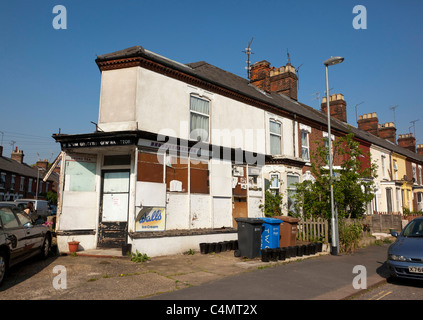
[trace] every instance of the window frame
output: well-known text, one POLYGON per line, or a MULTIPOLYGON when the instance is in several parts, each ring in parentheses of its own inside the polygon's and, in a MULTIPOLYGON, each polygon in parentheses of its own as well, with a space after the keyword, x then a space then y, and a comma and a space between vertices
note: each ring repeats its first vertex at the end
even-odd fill
POLYGON ((280 174, 275 172, 268 175, 270 176, 269 183, 269 189, 274 190, 279 190, 280 188, 280 174), (276 177, 276 184, 274 187, 273 182, 273 177, 276 177))
POLYGON ((282 128, 283 127, 281 122, 275 119, 271 118, 269 120, 269 151, 272 156, 282 155, 282 128), (272 152, 272 145, 271 141, 272 136, 278 138, 279 142, 279 153, 276 153, 272 152), (279 129, 279 133, 272 132, 271 127, 271 123, 274 123, 278 125, 280 130, 279 129))
POLYGON ((309 138, 310 132, 309 132, 306 130, 301 130, 301 156, 303 160, 310 161, 310 149, 309 138), (307 146, 304 146, 303 141, 303 134, 307 135, 306 136, 307 146), (303 151, 304 149, 307 150, 307 158, 304 158, 303 154, 305 153, 303 151))
POLYGON ((199 139, 195 139, 191 136, 193 131, 202 128, 198 128, 192 129, 192 125, 191 121, 193 113, 199 116, 203 117, 207 117, 208 121, 208 132, 207 139, 205 140, 201 140, 201 142, 205 142, 209 143, 210 141, 211 125, 210 116, 211 106, 210 99, 200 96, 194 94, 190 94, 189 99, 189 139, 192 140, 196 141, 199 139), (208 114, 203 113, 192 109, 191 98, 192 100, 192 98, 204 101, 208 103, 208 114))

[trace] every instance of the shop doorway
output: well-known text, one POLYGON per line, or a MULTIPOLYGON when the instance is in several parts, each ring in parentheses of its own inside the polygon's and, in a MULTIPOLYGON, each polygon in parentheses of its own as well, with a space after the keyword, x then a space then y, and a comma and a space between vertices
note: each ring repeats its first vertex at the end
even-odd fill
POLYGON ((119 248, 126 244, 127 238, 128 215, 129 203, 129 184, 130 170, 104 170, 102 173, 102 182, 99 225, 98 234, 98 247, 109 248, 119 248))

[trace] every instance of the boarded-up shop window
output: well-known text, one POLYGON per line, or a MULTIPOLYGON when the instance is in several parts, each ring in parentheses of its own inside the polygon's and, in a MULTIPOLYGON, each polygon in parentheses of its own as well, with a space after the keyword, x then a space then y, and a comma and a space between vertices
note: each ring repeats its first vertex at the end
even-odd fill
POLYGON ((182 192, 188 192, 188 172, 189 160, 185 158, 179 158, 181 157, 166 155, 166 185, 167 191, 182 192))
POLYGON ((196 161, 191 161, 190 166, 190 192, 193 193, 209 194, 209 176, 208 161, 202 161, 194 160, 196 161))
POLYGON ((90 155, 75 154, 71 154, 66 156, 65 168, 65 191, 90 192, 95 191, 96 166, 97 160, 96 156, 90 155))
POLYGON ((248 185, 247 176, 247 171, 245 166, 233 166, 232 178, 233 196, 236 197, 245 197, 246 200, 247 194, 247 189, 248 185))
POLYGON ((139 152, 138 161, 138 172, 137 181, 151 182, 160 183, 164 183, 163 170, 163 155, 155 153, 139 152))

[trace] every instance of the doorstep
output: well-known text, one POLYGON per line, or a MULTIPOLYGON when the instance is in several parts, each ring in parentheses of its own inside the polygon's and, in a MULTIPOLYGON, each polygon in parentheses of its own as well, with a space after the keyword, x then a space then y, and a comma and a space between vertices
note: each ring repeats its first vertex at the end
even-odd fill
POLYGON ((120 248, 97 248, 99 249, 94 249, 78 251, 74 253, 69 252, 65 252, 62 254, 69 255, 84 256, 88 257, 107 258, 124 258, 129 259, 129 257, 127 256, 123 256, 122 253, 122 249, 120 248))

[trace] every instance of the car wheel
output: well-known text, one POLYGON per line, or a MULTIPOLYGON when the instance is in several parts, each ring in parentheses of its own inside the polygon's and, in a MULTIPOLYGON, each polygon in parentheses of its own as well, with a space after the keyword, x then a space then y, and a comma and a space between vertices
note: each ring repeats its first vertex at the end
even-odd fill
POLYGON ((0 250, 0 285, 1 285, 5 277, 5 276, 7 269, 7 258, 3 251, 2 253, 0 250))
POLYGON ((48 257, 51 246, 51 241, 49 235, 46 235, 44 239, 43 246, 42 244, 41 251, 41 258, 45 259, 46 258, 48 257))

